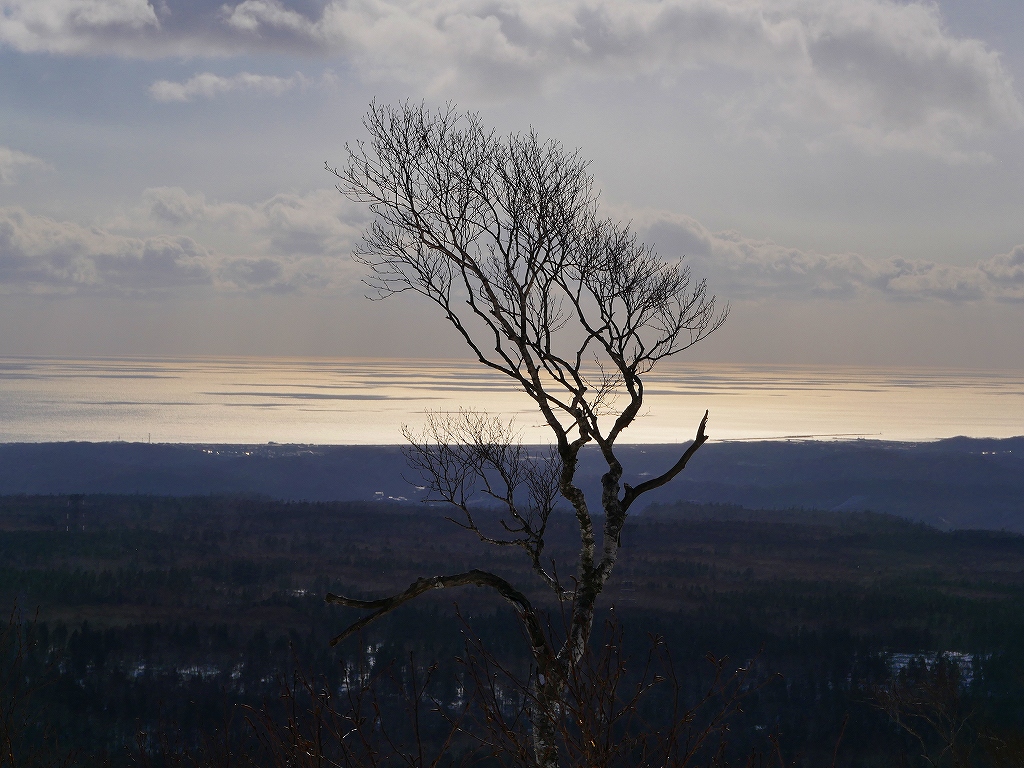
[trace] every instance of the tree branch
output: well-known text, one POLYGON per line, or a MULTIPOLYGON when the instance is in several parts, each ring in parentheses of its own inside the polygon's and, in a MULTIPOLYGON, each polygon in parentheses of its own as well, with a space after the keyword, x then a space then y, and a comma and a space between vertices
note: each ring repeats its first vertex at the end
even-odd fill
POLYGON ((710 412, 706 411, 698 430, 695 439, 672 468, 660 476, 646 481, 635 487, 624 484, 625 491, 622 502, 623 511, 627 510, 632 503, 642 494, 666 484, 682 471, 690 459, 696 452, 708 439, 705 430, 710 412))
POLYGON ((535 657, 540 654, 550 655, 550 649, 540 622, 528 598, 504 579, 492 573, 476 569, 467 572, 444 576, 427 577, 418 579, 403 592, 386 598, 366 601, 328 593, 324 601, 328 603, 374 611, 351 625, 343 632, 330 641, 330 645, 334 646, 353 634, 358 632, 382 616, 394 610, 409 601, 431 590, 470 585, 493 588, 517 609, 527 629, 535 657))

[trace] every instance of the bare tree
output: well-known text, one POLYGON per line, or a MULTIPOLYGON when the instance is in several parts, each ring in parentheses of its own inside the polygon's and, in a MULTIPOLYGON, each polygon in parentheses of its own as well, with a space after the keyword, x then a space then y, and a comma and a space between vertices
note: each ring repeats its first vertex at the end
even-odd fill
MULTIPOLYGON (((621 625, 611 611, 601 636, 593 638, 580 661, 569 669, 556 733, 563 765, 573 768, 686 768, 739 766, 728 752, 731 721, 742 711, 743 703, 780 677, 760 675, 756 657, 743 666, 730 665, 727 658, 706 657, 711 673, 706 686, 689 700, 662 638, 653 635, 647 657, 632 674, 628 674, 621 625)), ((523 725, 529 718, 534 692, 490 653, 479 639, 468 633, 463 662, 475 701, 478 727, 471 735, 502 766, 530 765, 533 750, 530 737, 523 725)), ((760 754, 753 751, 742 765, 752 768, 760 754)))
POLYGON ((535 762, 545 767, 558 765, 555 736, 568 680, 584 652, 594 623, 595 603, 615 565, 622 529, 631 506, 641 495, 672 480, 707 439, 705 413, 693 442, 666 472, 634 485, 623 482, 623 468, 615 452, 616 441, 642 412, 645 375, 661 360, 683 351, 721 326, 728 311, 716 312, 714 297, 681 264, 664 262, 625 225, 602 217, 588 163, 553 140, 542 140, 533 132, 503 136, 485 127, 478 116, 405 103, 396 107, 373 104, 364 119, 370 142, 346 145, 347 163, 328 170, 337 176, 339 191, 352 200, 368 204, 375 218, 355 256, 372 271, 368 282, 378 299, 411 290, 433 301, 482 364, 511 378, 536 404, 555 441, 551 455, 535 456, 521 445, 513 425, 480 413, 434 414, 423 436, 411 435, 407 456, 423 475, 432 498, 451 503, 461 511, 461 524, 489 543, 523 548, 539 577, 568 609, 568 627, 556 639, 524 593, 496 574, 481 570, 420 579, 401 594, 368 602, 329 594, 327 601, 372 611, 336 638, 335 643, 426 591, 468 584, 492 588, 515 607, 528 634, 535 668, 532 722, 535 762), (575 577, 565 584, 543 560, 547 518, 560 499, 570 504, 580 531, 575 577), (593 442, 608 467, 601 480, 599 517, 576 481, 581 449, 593 442), (474 511, 482 498, 503 510, 498 533, 481 528, 474 511))
MULTIPOLYGON (((922 761, 931 768, 948 765, 952 768, 966 768, 972 764, 972 756, 977 740, 974 724, 977 712, 968 703, 963 695, 963 671, 956 658, 940 655, 930 663, 923 658, 914 661, 908 668, 901 670, 886 684, 873 686, 872 692, 875 706, 881 709, 906 733, 917 741, 920 747, 922 761), (934 742, 941 746, 937 753, 928 749, 934 742)), ((1002 745, 995 742, 993 751, 997 753, 1002 745)))

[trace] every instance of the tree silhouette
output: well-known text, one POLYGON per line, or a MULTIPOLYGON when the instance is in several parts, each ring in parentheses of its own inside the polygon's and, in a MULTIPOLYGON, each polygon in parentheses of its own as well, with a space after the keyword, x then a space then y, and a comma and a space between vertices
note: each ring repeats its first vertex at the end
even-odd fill
POLYGON ((721 326, 729 310, 718 312, 703 280, 694 282, 687 267, 662 260, 624 224, 599 216, 598 196, 586 161, 554 140, 541 140, 533 131, 505 136, 485 127, 477 115, 410 104, 387 106, 373 103, 364 119, 370 141, 346 146, 347 163, 328 170, 339 178, 338 190, 349 199, 367 204, 375 217, 355 255, 371 272, 367 281, 377 299, 412 290, 435 303, 482 364, 505 375, 533 400, 554 438, 553 449, 541 455, 524 447, 513 424, 481 413, 433 414, 422 436, 409 432, 408 459, 421 472, 430 497, 456 506, 460 524, 491 544, 523 548, 539 578, 552 590, 569 617, 564 633, 553 633, 526 595, 499 575, 482 570, 419 579, 404 592, 379 600, 365 601, 329 594, 327 601, 371 611, 335 639, 336 643, 425 591, 472 584, 493 589, 515 608, 527 632, 536 669, 531 685, 531 718, 534 759, 543 768, 558 765, 557 736, 567 685, 586 648, 595 618, 595 603, 615 566, 622 529, 631 506, 641 495, 672 480, 707 439, 705 413, 692 443, 666 472, 632 486, 625 482, 614 445, 642 410, 645 375, 661 360, 687 349, 721 326), (578 525, 579 547, 574 577, 566 583, 543 559, 548 519, 561 499, 570 505, 578 525), (600 517, 593 512, 576 478, 581 449, 592 442, 608 466, 600 481, 600 517), (483 506, 501 509, 494 526, 485 526, 479 518, 483 506))

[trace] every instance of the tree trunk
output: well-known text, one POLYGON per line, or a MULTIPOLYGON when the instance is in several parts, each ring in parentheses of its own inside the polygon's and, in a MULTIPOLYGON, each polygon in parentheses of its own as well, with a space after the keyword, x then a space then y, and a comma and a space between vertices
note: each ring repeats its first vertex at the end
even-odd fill
POLYGON ((561 693, 558 689, 562 686, 540 674, 533 682, 534 701, 531 706, 531 735, 535 760, 537 768, 557 768, 559 763, 557 742, 558 720, 561 715, 561 693))

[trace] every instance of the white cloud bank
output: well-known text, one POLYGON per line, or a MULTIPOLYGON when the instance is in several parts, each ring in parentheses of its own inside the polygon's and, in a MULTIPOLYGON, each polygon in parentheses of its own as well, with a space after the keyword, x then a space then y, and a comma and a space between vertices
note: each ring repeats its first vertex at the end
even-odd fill
POLYGON ((1024 302, 1024 245, 1018 245, 1006 253, 982 259, 970 266, 950 265, 922 259, 908 259, 901 257, 875 258, 853 253, 821 253, 785 247, 768 240, 751 239, 734 232, 711 232, 692 218, 669 214, 638 215, 635 223, 645 239, 655 244, 662 255, 668 258, 685 256, 695 275, 705 277, 720 297, 741 299, 782 298, 805 300, 811 298, 849 299, 874 296, 897 300, 938 300, 957 303, 979 301, 1024 302))
POLYGON ((358 284, 359 269, 349 257, 365 215, 349 206, 333 188, 304 195, 280 194, 260 204, 208 203, 202 194, 189 194, 179 188, 154 188, 145 191, 141 205, 131 220, 123 219, 103 228, 34 215, 18 207, 0 209, 0 293, 101 293, 159 295, 178 290, 206 287, 225 292, 291 293, 305 291, 344 290, 358 284), (156 231, 149 235, 126 234, 131 231, 156 231), (220 248, 200 242, 228 243, 220 248))
POLYGON ((144 32, 158 29, 160 25, 155 9, 147 0, 0 0, 0 43, 24 52, 42 52, 64 54, 100 54, 114 52, 129 52, 142 46, 144 32), (106 51, 101 50, 105 40, 115 47, 106 51))
MULTIPOLYGON (((321 293, 357 291, 363 269, 348 257, 369 217, 364 208, 348 202, 332 188, 301 194, 280 194, 258 204, 212 202, 178 188, 146 189, 140 205, 130 216, 102 229, 29 214, 18 208, 0 209, 0 292, 87 292, 156 293, 205 286, 226 292, 321 293)), ((875 258, 853 253, 821 253, 791 248, 729 232, 712 232, 690 217, 661 212, 637 212, 633 218, 637 231, 667 259, 684 257, 697 277, 707 277, 712 290, 723 299, 739 300, 820 298, 838 300, 875 298, 953 303, 976 302, 1024 302, 1024 245, 964 266, 895 257, 875 258)))
POLYGON ((333 188, 317 190, 306 194, 282 193, 258 204, 208 202, 202 193, 191 194, 179 188, 161 187, 144 191, 140 213, 158 227, 170 227, 240 243, 247 253, 280 260, 288 260, 292 265, 303 264, 309 284, 326 284, 335 281, 326 273, 335 273, 339 267, 353 272, 357 270, 349 258, 363 227, 368 222, 368 213, 360 206, 350 203, 333 188), (321 260, 319 266, 308 260, 321 260), (313 273, 322 273, 322 277, 314 278, 313 273))
POLYGON ((313 81, 299 72, 288 78, 243 72, 229 77, 220 76, 209 72, 196 75, 184 82, 161 80, 154 82, 149 89, 152 98, 160 102, 187 102, 197 98, 211 99, 221 95, 233 92, 248 92, 279 96, 295 88, 304 89, 310 86, 313 81))
POLYGON ((114 235, 104 230, 32 215, 19 208, 0 209, 0 290, 35 293, 122 292, 166 291, 170 289, 211 283, 211 273, 207 263, 208 253, 190 238, 167 236, 139 238, 114 235))
MULTIPOLYGON (((768 138, 799 130, 813 147, 841 139, 869 150, 898 149, 925 152, 953 161, 980 157, 962 146, 967 139, 987 132, 1019 128, 1024 122, 1024 108, 997 53, 978 40, 953 37, 935 4, 884 0, 572 0, 557 3, 541 0, 327 0, 318 12, 303 12, 278 0, 246 0, 236 3, 163 1, 155 7, 144 0, 0 0, 0 44, 20 51, 145 57, 277 53, 346 57, 364 77, 396 80, 439 95, 472 94, 498 98, 525 91, 558 90, 572 77, 652 78, 670 81, 701 69, 739 78, 722 107, 726 118, 768 138)), ((162 86, 157 91, 174 100, 242 86, 241 81, 209 75, 209 80, 162 86)))
POLYGON ((44 169, 49 167, 46 162, 34 156, 0 145, 0 184, 8 185, 16 182, 22 171, 29 169, 44 169))

